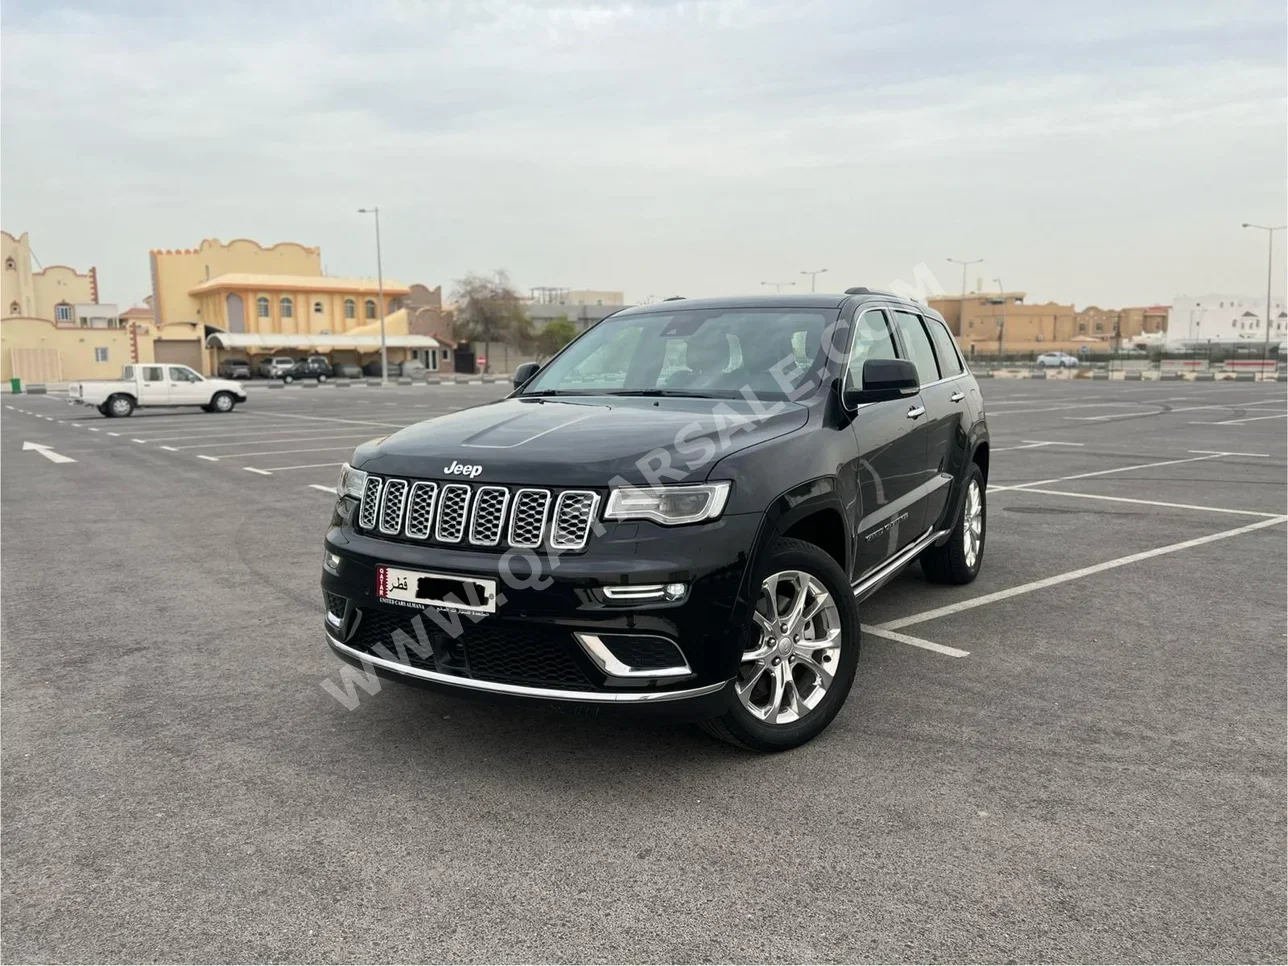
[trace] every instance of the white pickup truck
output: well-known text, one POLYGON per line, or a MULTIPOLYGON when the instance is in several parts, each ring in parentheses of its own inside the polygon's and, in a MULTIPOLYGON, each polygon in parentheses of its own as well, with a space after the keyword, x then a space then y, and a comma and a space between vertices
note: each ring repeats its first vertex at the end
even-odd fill
POLYGON ((183 365, 135 364, 123 367, 122 378, 116 381, 71 382, 68 389, 69 402, 93 406, 105 417, 128 417, 137 407, 199 406, 207 412, 231 412, 236 404, 247 400, 245 389, 235 380, 208 378, 183 365))

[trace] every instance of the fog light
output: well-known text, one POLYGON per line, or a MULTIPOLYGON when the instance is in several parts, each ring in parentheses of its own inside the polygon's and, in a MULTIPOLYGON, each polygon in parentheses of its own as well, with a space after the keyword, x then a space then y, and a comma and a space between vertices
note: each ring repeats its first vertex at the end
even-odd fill
POLYGON ((324 569, 333 574, 338 574, 338 570, 341 562, 341 558, 335 554, 328 551, 324 553, 324 569))
POLYGON ((664 595, 669 600, 675 600, 679 599, 685 595, 687 589, 685 584, 681 583, 671 583, 664 586, 664 595))

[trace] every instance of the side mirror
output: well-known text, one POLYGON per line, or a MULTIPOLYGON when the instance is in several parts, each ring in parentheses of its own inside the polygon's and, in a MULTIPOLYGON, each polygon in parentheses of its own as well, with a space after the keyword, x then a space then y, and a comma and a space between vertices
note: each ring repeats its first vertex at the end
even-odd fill
POLYGON ((844 391, 844 402, 847 407, 853 407, 861 404, 898 399, 916 393, 919 388, 919 378, 915 365, 907 360, 868 359, 862 367, 862 388, 849 387, 844 391))
POLYGON ((520 388, 534 376, 540 370, 540 365, 535 362, 527 362, 518 366, 513 374, 513 386, 516 390, 520 388))

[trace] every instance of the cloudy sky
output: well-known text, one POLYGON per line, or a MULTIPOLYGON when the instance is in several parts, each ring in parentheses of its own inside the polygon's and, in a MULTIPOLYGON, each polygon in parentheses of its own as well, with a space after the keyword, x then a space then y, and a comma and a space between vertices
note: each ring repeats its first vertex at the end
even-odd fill
POLYGON ((807 0, 724 2, 343 2, 61 3, 56 0, 3 0, 0 209, 6 231, 28 231, 44 264, 98 265, 104 299, 133 304, 149 291, 147 249, 194 246, 207 236, 320 244, 329 274, 375 274, 371 224, 355 208, 381 205, 387 276, 443 284, 467 271, 507 268, 519 286, 623 289, 629 297, 761 292, 761 281, 802 280, 801 269, 829 268, 820 287, 887 286, 925 264, 948 291, 958 291, 962 275, 945 258, 984 258, 969 279, 1083 306, 1170 302, 1177 293, 1265 291, 1265 234, 1239 230, 1242 221, 1282 224, 1288 207, 1284 0, 1012 2, 807 0))

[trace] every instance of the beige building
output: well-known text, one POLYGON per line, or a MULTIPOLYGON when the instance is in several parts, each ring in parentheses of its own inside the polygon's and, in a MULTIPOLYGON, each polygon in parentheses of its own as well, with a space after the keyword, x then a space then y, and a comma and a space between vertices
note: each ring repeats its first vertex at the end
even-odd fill
POLYGON ((16 376, 26 382, 56 382, 79 379, 115 378, 123 365, 131 361, 135 344, 129 322, 121 319, 115 305, 100 303, 96 269, 81 272, 59 264, 35 271, 28 233, 16 236, 0 230, 0 257, 4 258, 0 297, 4 317, 0 318, 0 378, 6 381, 16 376))
POLYGON ((317 341, 316 351, 324 351, 326 336, 342 334, 387 315, 394 300, 409 294, 410 288, 392 279, 383 280, 384 305, 381 307, 377 279, 341 278, 323 275, 320 249, 286 241, 267 247, 246 238, 225 243, 207 238, 196 249, 154 250, 150 253, 153 285, 152 303, 156 328, 154 348, 156 361, 184 363, 209 374, 217 364, 219 348, 207 348, 208 336, 227 334, 218 343, 232 351, 243 347, 253 355, 273 354, 271 339, 245 339, 238 336, 290 336, 283 345, 299 348, 317 341))

